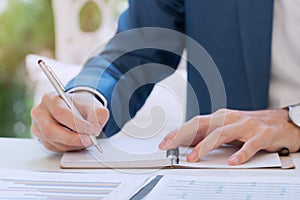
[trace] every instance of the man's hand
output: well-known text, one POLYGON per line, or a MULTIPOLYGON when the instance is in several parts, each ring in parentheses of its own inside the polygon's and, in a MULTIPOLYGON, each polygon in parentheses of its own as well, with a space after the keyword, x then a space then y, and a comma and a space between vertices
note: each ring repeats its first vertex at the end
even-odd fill
POLYGON ((178 129, 173 131, 167 135, 159 145, 159 149, 169 149, 174 148, 180 145, 189 146, 194 146, 193 151, 188 155, 187 160, 191 162, 195 162, 207 155, 210 151, 219 147, 223 144, 229 143, 242 145, 239 151, 238 151, 230 157, 228 161, 230 165, 236 165, 241 164, 249 160, 254 154, 260 150, 265 150, 271 152, 279 151, 283 147, 287 147, 290 152, 296 152, 300 146, 300 129, 290 122, 288 120, 287 110, 273 110, 251 111, 240 111, 224 109, 221 109, 210 115, 200 116, 195 117, 178 129))
POLYGON ((82 149, 92 144, 88 135, 99 135, 107 121, 109 117, 109 112, 90 92, 76 92, 69 95, 77 109, 81 113, 82 117, 76 116, 63 100, 55 93, 49 93, 44 95, 40 104, 31 110, 31 114, 33 121, 32 131, 41 141, 47 149, 58 152, 62 152, 82 149))

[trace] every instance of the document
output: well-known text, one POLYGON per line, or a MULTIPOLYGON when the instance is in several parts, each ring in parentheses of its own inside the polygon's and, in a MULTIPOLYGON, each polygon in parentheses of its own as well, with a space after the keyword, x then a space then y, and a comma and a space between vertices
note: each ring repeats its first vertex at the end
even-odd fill
POLYGON ((76 200, 115 199, 128 199, 135 193, 137 189, 141 187, 149 177, 149 175, 141 175, 113 173, 103 174, 92 173, 94 174, 86 173, 74 173, 52 172, 38 172, 23 170, 6 170, 0 169, 0 199, 51 199, 64 200, 69 199, 76 200))
POLYGON ((215 150, 211 151, 208 155, 197 162, 193 163, 186 161, 186 156, 192 149, 183 147, 179 149, 180 152, 179 161, 176 165, 167 156, 166 151, 162 151, 157 148, 158 144, 151 142, 147 143, 147 140, 137 140, 125 139, 121 139, 116 139, 112 140, 108 139, 103 139, 99 140, 103 150, 102 154, 98 153, 93 147, 83 151, 71 152, 64 153, 61 162, 61 167, 64 168, 158 168, 169 167, 192 168, 267 168, 274 167, 279 168, 283 166, 277 153, 270 153, 263 151, 257 153, 252 159, 245 163, 237 166, 232 166, 228 164, 228 159, 232 154, 238 150, 237 148, 225 146, 215 150))
POLYGON ((163 176, 156 185, 146 197, 145 200, 157 199, 188 200, 196 200, 200 199, 211 200, 224 199, 236 200, 245 199, 250 200, 254 199, 265 200, 288 199, 290 200, 295 199, 299 199, 300 193, 300 181, 299 177, 258 177, 229 177, 197 176, 180 176, 170 175, 168 176, 163 176))

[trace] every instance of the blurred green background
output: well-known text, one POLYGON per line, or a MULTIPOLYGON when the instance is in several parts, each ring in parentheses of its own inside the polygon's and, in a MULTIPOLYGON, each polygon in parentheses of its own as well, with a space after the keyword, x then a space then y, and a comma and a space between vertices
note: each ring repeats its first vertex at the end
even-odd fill
POLYGON ((0 0, 0 85, 0 108, 1 112, 0 117, 0 137, 29 137, 31 121, 30 120, 30 110, 32 106, 32 95, 29 90, 25 89, 28 83, 27 78, 24 61, 26 55, 30 53, 40 53, 47 52, 48 55, 53 55, 54 49, 54 34, 53 15, 51 7, 51 0, 0 0))
MULTIPOLYGON (((30 88, 28 77, 25 68, 25 55, 32 53, 52 57, 55 53, 54 20, 53 16, 51 0, 0 0, 0 107, 1 111, 0 118, 0 137, 19 137, 23 138, 30 137, 30 129, 31 123, 30 110, 33 104, 33 94, 30 88)), ((80 12, 80 26, 83 31, 94 31, 101 23, 101 14, 97 8, 93 7, 93 2, 89 1, 80 12)), ((118 3, 128 2, 126 0, 117 0, 118 3)), ((122 11, 116 9, 116 16, 122 11)))

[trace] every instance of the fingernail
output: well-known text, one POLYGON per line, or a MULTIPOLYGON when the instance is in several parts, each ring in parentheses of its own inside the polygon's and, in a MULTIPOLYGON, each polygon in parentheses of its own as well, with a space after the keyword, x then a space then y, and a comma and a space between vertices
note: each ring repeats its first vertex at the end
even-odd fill
POLYGON ((164 150, 165 146, 165 142, 166 143, 164 140, 159 144, 159 148, 162 150, 164 150))
POLYGON ((160 144, 161 149, 163 150, 168 149, 172 141, 168 139, 169 140, 163 140, 160 144))
POLYGON ((192 153, 188 155, 188 160, 191 161, 195 161, 193 162, 198 161, 198 153, 195 151, 192 152, 192 153))
POLYGON ((237 156, 233 156, 229 158, 229 164, 232 165, 238 165, 239 163, 239 158, 237 156))

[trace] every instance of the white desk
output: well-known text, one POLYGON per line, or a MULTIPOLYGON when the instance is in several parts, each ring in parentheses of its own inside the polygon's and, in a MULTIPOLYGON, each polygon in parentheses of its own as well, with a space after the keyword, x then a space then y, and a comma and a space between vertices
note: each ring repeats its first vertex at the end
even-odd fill
MULTIPOLYGON (((27 170, 50 171, 61 171, 59 164, 62 154, 56 153, 51 152, 47 150, 37 141, 33 139, 20 139, 4 138, 0 138, 0 168, 5 169, 23 169, 27 170)), ((300 153, 296 153, 291 155, 296 166, 296 169, 290 169, 286 170, 278 169, 229 169, 182 169, 171 169, 149 170, 126 170, 126 172, 139 173, 148 173, 173 174, 183 174, 187 175, 208 176, 265 176, 298 177, 300 178, 300 153)), ((107 171, 121 173, 125 170, 112 170, 106 169, 104 170, 93 170, 93 172, 102 173, 107 173, 107 171)))

